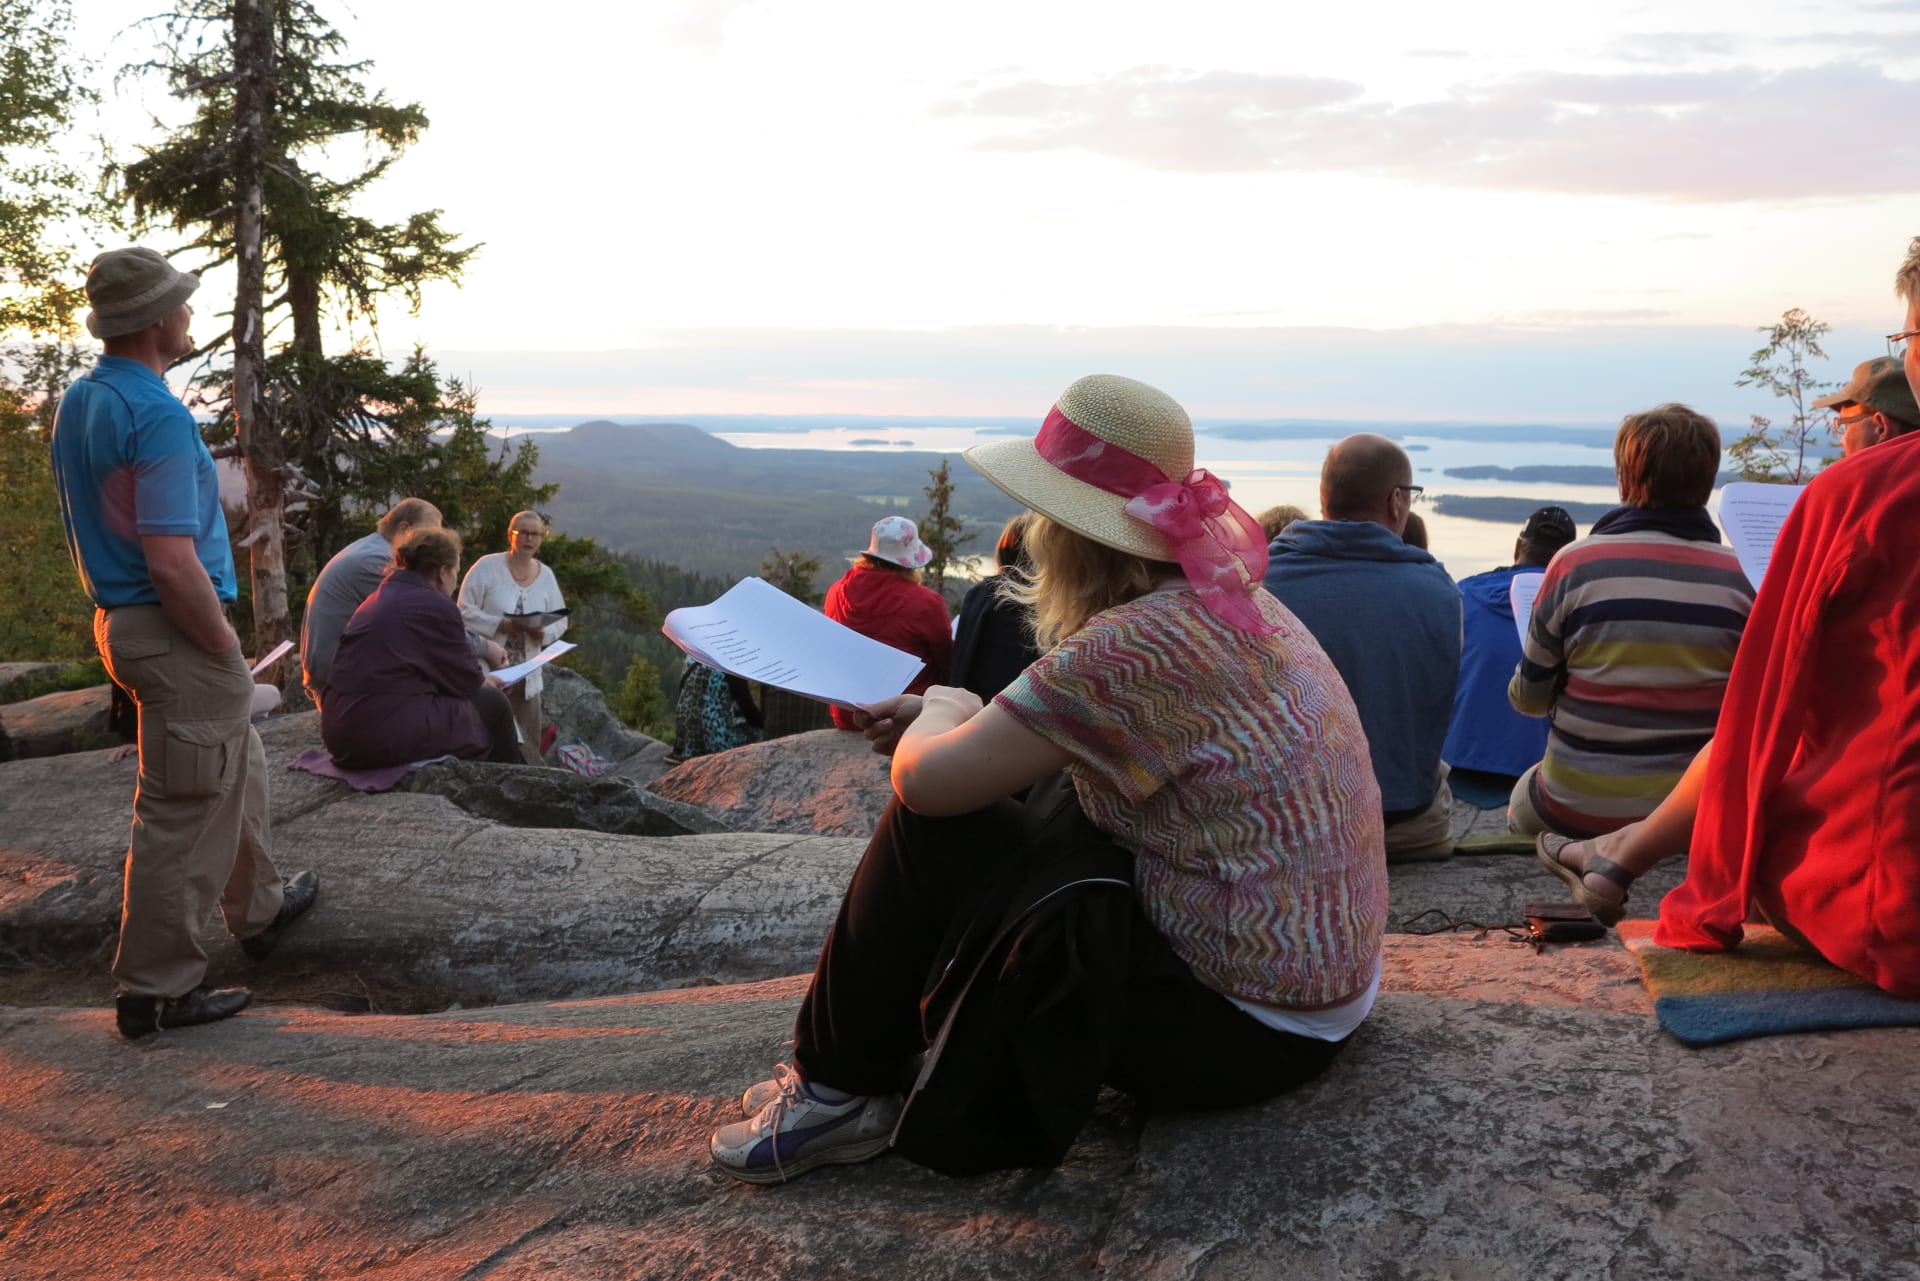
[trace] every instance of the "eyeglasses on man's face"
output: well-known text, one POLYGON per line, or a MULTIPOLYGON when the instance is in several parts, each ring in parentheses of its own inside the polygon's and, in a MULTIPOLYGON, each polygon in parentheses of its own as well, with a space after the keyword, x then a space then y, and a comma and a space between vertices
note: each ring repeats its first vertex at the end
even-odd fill
POLYGON ((1888 352, 1890 357, 1898 359, 1902 357, 1905 348, 1909 341, 1920 337, 1920 330, 1911 330, 1887 335, 1888 352))
POLYGON ((1409 503, 1414 504, 1421 501, 1421 497, 1424 493, 1424 487, 1416 484, 1407 484, 1405 485, 1396 485, 1393 489, 1397 492, 1406 492, 1409 497, 1409 503))

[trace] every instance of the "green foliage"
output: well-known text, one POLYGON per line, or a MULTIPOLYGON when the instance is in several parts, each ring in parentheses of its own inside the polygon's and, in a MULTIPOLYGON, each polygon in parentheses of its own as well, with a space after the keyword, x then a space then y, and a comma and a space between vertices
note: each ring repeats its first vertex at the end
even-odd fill
POLYGON ((59 515, 48 450, 35 417, 36 406, 17 389, 0 382, 0 492, 6 496, 0 508, 0 618, 0 658, 15 660, 56 660, 91 655, 93 606, 80 588, 59 515))
MULTIPOLYGON (((670 722, 672 701, 684 663, 684 654, 658 630, 658 620, 674 608, 710 602, 733 584, 666 563, 617 555, 612 557, 636 592, 643 594, 654 604, 645 621, 636 622, 593 602, 574 610, 567 638, 580 646, 560 660, 595 683, 611 699, 618 697, 636 658, 645 658, 655 674, 665 719, 670 722)), ((630 724, 666 742, 672 739, 670 724, 663 735, 629 720, 630 724)))
POLYGON ((927 584, 944 595, 948 567, 960 548, 976 536, 977 531, 967 531, 966 522, 952 515, 953 484, 950 473, 950 460, 943 456, 937 467, 929 469, 930 483, 923 489, 930 506, 917 523, 919 537, 934 554, 923 571, 927 584))
POLYGON ((817 587, 817 581, 822 569, 821 557, 800 551, 783 551, 777 546, 770 549, 769 555, 759 565, 757 575, 769 583, 806 604, 818 607, 825 596, 817 587))
MULTIPOLYGON (((294 345, 317 354, 321 349, 321 315, 329 303, 371 324, 379 301, 396 293, 417 311, 424 282, 458 278, 477 246, 461 247, 439 223, 439 210, 417 212, 390 222, 375 221, 353 207, 429 126, 419 103, 398 104, 364 83, 372 64, 343 58, 346 41, 309 0, 278 0, 272 5, 274 64, 267 129, 262 211, 269 313, 292 319, 294 345), (357 149, 359 163, 344 162, 357 149)), ((142 229, 165 226, 189 236, 186 246, 221 264, 233 259, 236 217, 230 148, 236 110, 231 0, 179 0, 173 13, 151 20, 164 43, 156 60, 127 69, 163 75, 173 95, 195 106, 191 120, 108 173, 142 229)))
POLYGON ((109 683, 110 678, 102 661, 97 655, 65 664, 51 672, 29 674, 13 682, 1 702, 19 702, 52 693, 94 688, 109 683))
POLYGON ((1816 437, 1825 430, 1823 414, 1809 407, 1809 401, 1831 384, 1815 381, 1807 368, 1807 361, 1827 358, 1818 341, 1830 331, 1830 326, 1797 308, 1786 311, 1776 324, 1758 329, 1770 342, 1750 355, 1748 368, 1736 379, 1735 386, 1763 388, 1791 405, 1791 419, 1776 431, 1770 418, 1753 414, 1749 431, 1727 448, 1729 456, 1741 480, 1803 484, 1827 459, 1809 458, 1816 437))
POLYGON ((619 690, 610 697, 610 710, 632 729, 664 742, 673 742, 675 732, 673 712, 663 687, 660 674, 646 657, 637 655, 630 661, 619 690))
POLYGON ((85 178, 54 154, 54 146, 74 129, 76 110, 97 100, 97 96, 82 80, 85 64, 74 60, 69 45, 72 27, 71 0, 11 0, 0 8, 0 334, 22 331, 46 336, 72 333, 75 313, 85 304, 74 248, 63 237, 64 227, 99 214, 85 178))

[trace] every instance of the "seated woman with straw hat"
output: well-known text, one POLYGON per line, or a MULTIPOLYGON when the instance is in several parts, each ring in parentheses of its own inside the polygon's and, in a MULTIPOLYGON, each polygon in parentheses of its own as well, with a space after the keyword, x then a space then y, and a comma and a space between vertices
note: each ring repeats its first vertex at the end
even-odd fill
MULTIPOLYGON (((1078 982, 1104 992, 1082 1032, 1068 1037, 1087 1078, 1033 1102, 1033 1123, 1066 1137, 1031 1165, 1057 1160, 1105 1081, 1150 1106, 1194 1108, 1251 1104, 1318 1076, 1370 1010, 1377 992, 1388 895, 1379 796, 1356 709, 1331 663, 1303 626, 1262 587, 1265 537, 1215 477, 1193 467, 1193 432, 1185 410, 1162 392, 1125 377, 1083 377, 1066 390, 1036 436, 973 447, 967 461, 1036 514, 1026 537, 1035 573, 1008 586, 1032 611, 1042 655, 988 705, 963 689, 938 686, 867 708, 866 736, 891 759, 895 795, 851 881, 797 1017, 794 1061, 744 1095, 745 1120, 719 1128, 710 1145, 717 1168, 746 1182, 780 1182, 820 1165, 875 1157, 892 1143, 907 1071, 923 1050, 992 1075, 1020 1061, 1044 1075, 1061 1054, 1030 1055, 1031 1018, 1004 1054, 957 1054, 946 1029, 931 1052, 921 1002, 955 939, 994 930, 1008 901, 987 888, 1032 879, 1065 853, 1054 833, 1085 830, 1117 872, 1060 885, 1102 886, 1118 917, 1097 961, 1071 947, 1072 965, 1042 949, 1006 959, 1030 992, 1078 982)), ((907 1101, 902 1143, 928 1087, 907 1101)), ((940 1093, 966 1092, 949 1067, 940 1093)))

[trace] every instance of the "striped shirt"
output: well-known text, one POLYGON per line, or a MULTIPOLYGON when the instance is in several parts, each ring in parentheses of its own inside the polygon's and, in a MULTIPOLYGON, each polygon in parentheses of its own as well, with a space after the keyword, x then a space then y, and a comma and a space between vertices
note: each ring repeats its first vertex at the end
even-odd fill
POLYGON ((1190 588, 1158 591, 1101 613, 1034 663, 993 701, 1017 722, 1067 751, 1077 796, 1092 822, 1135 856, 1135 886, 1145 914, 1202 982, 1228 997, 1289 1009, 1320 1009, 1364 994, 1375 976, 1388 907, 1380 795, 1356 709, 1335 668, 1304 626, 1263 588, 1254 593, 1258 608, 1280 630, 1267 637, 1248 637, 1200 606, 1190 588))
POLYGON ((1648 815, 1672 789, 1692 759, 1712 736, 1723 694, 1754 595, 1734 552, 1721 544, 1645 529, 1589 536, 1562 549, 1549 565, 1537 596, 1521 663, 1509 687, 1510 702, 1522 714, 1551 718, 1547 750, 1533 781, 1531 800, 1553 830, 1576 836, 1602 835, 1648 815))

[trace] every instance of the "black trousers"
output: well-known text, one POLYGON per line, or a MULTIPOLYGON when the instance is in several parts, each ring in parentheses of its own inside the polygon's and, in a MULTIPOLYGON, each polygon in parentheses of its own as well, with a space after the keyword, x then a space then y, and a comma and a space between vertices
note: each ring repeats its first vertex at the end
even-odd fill
MULTIPOLYGON (((978 912, 989 899, 986 890, 1018 861, 1044 856, 1023 840, 1027 827, 1020 802, 1006 799, 968 815, 930 819, 907 809, 893 798, 856 870, 822 951, 796 1023, 796 1064, 804 1079, 858 1094, 894 1093, 910 1081, 913 1058, 927 1048, 919 1004, 956 918, 978 912)), ((1134 903, 1128 946, 1126 1026, 1104 1081, 1150 1106, 1169 1110, 1239 1106, 1261 1101, 1310 1081, 1328 1067, 1343 1045, 1270 1029, 1200 982, 1134 903)))
POLYGON ((512 708, 503 691, 484 683, 474 694, 470 700, 478 711, 491 739, 491 747, 486 759, 491 762, 514 764, 525 764, 527 759, 521 752, 512 708))

